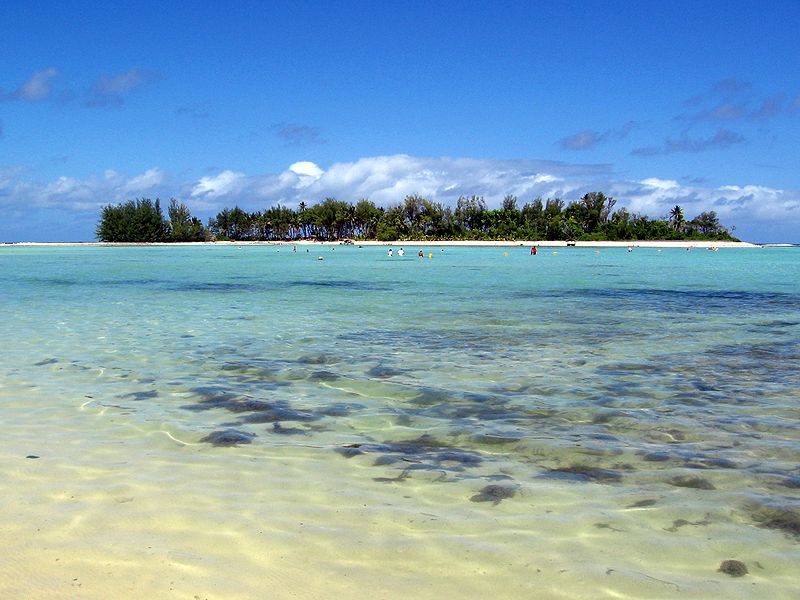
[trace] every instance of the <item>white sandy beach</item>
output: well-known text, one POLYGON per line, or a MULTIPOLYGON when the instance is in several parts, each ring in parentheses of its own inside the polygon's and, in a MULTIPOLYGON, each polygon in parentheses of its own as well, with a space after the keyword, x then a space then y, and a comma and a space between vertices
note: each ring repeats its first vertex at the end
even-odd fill
MULTIPOLYGON (((700 249, 715 248, 762 248, 762 245, 747 242, 686 240, 678 241, 671 240, 595 241, 581 241, 571 242, 551 240, 504 241, 488 240, 414 240, 380 241, 371 240, 367 241, 352 241, 355 246, 375 246, 438 247, 442 246, 483 247, 528 247, 532 246, 547 247, 568 247, 566 246, 601 248, 696 248, 700 249)), ((297 241, 227 241, 203 242, 137 243, 80 242, 29 242, 1 243, 0 247, 25 246, 165 246, 216 246, 232 245, 236 246, 253 245, 276 246, 308 245, 317 246, 333 246, 344 245, 343 241, 329 241, 299 240, 297 241)))

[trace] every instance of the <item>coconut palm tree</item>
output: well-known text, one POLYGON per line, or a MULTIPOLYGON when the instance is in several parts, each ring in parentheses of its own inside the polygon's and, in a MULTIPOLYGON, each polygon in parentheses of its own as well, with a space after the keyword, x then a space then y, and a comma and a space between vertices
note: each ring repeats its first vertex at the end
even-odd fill
POLYGON ((681 207, 677 205, 670 210, 669 217, 669 221, 671 226, 674 230, 678 231, 682 230, 685 225, 685 221, 683 213, 681 207))

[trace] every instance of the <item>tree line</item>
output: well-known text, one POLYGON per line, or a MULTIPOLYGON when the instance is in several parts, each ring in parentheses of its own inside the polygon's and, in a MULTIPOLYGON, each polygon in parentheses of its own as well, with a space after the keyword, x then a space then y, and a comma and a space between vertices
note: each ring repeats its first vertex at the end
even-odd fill
POLYGON ((519 207, 517 197, 506 195, 499 209, 488 209, 482 196, 460 197, 453 208, 417 195, 406 196, 402 203, 384 209, 364 198, 355 204, 330 198, 308 207, 303 201, 294 209, 278 205, 261 211, 248 212, 238 207, 223 209, 204 226, 184 204, 172 198, 166 218, 162 213, 159 200, 142 199, 103 207, 96 231, 98 240, 108 242, 180 242, 226 240, 237 241, 269 241, 309 239, 332 241, 348 239, 389 241, 408 240, 735 240, 713 211, 704 212, 688 221, 679 205, 662 218, 653 218, 621 208, 614 210, 617 201, 601 192, 589 192, 578 200, 565 203, 561 198, 535 199, 519 207))

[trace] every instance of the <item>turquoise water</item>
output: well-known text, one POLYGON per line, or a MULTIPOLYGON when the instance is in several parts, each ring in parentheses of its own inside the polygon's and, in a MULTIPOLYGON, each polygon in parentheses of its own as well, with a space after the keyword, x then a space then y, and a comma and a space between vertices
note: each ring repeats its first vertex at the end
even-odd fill
POLYGON ((351 247, 201 246, 197 247, 9 247, 0 249, 0 348, 3 492, 10 510, 0 517, 0 538, 7 550, 0 563, 2 597, 70 597, 80 583, 81 597, 121 596, 256 598, 267 584, 275 597, 364 597, 365 589, 382 598, 492 595, 500 598, 797 597, 796 568, 800 555, 800 251, 793 249, 634 249, 542 248, 536 257, 526 248, 425 247, 422 260, 410 246, 402 259, 380 247, 351 247), (744 562, 749 573, 737 578, 717 570, 729 558, 744 562))

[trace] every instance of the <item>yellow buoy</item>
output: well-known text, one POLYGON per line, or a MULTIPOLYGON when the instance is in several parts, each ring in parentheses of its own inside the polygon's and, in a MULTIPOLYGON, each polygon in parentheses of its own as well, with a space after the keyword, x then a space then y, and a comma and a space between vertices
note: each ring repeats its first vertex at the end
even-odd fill
POLYGON ((429 252, 428 257, 430 260, 433 256, 433 254, 431 253, 430 254, 429 252))

